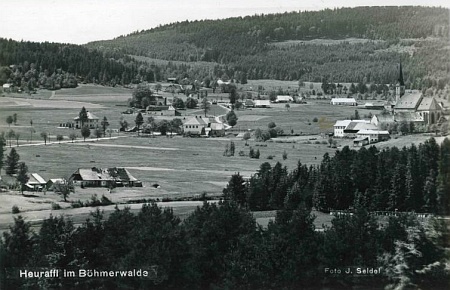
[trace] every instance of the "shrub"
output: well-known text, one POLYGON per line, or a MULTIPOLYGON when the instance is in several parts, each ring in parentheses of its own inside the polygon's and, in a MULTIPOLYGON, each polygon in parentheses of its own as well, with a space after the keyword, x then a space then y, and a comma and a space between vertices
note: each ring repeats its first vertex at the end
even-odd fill
POLYGON ((113 204, 111 200, 106 197, 107 196, 102 195, 101 200, 101 204, 104 205, 109 205, 113 204))
POLYGON ((20 213, 20 210, 18 206, 17 205, 13 205, 15 206, 12 206, 12 213, 15 214, 20 213))
POLYGON ((267 158, 268 159, 272 160, 275 156, 273 155, 268 155, 267 158))
POLYGON ((314 117, 312 121, 314 122, 318 122, 318 118, 316 117, 314 117))
POLYGON ((52 210, 60 210, 61 208, 61 206, 57 203, 53 202, 51 205, 52 210))
POLYGON ((83 202, 79 200, 78 201, 72 202, 71 205, 72 208, 80 208, 85 206, 83 202))
POLYGON ((321 144, 321 142, 319 141, 315 141, 314 144, 321 144))
POLYGON ((286 151, 284 151, 282 155, 283 160, 286 160, 288 155, 286 151))

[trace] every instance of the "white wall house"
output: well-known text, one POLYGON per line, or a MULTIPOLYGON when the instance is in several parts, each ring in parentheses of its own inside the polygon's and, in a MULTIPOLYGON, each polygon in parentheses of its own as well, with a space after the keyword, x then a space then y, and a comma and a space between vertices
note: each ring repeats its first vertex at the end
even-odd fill
POLYGON ((331 105, 338 105, 353 106, 357 106, 357 103, 355 99, 353 98, 332 98, 330 102, 331 105))

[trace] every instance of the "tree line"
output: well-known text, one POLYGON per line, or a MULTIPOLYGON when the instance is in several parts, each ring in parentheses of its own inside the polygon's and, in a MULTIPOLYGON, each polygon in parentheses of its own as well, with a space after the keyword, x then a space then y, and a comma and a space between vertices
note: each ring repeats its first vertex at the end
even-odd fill
POLYGON ((278 162, 273 167, 267 162, 263 163, 255 175, 246 181, 239 173, 233 175, 224 191, 225 198, 236 202, 242 206, 256 211, 274 209, 295 208, 300 205, 326 212, 333 210, 348 210, 354 208, 356 204, 362 206, 370 211, 411 211, 438 214, 447 214, 449 209, 450 181, 450 141, 446 138, 441 146, 432 138, 417 146, 413 145, 399 149, 395 147, 379 150, 374 146, 353 150, 347 146, 337 151, 333 157, 326 153, 323 157, 321 164, 317 166, 307 166, 299 162, 296 168, 290 172, 278 162))
POLYGON ((304 207, 280 210, 266 228, 258 227, 251 213, 233 201, 221 201, 216 204, 206 202, 183 220, 176 216, 171 208, 159 208, 155 203, 144 204, 139 212, 134 215, 129 208, 117 209, 107 217, 100 211, 93 212, 83 224, 76 228, 71 220, 63 216, 51 216, 44 220, 38 232, 32 231, 29 223, 20 216, 15 217, 15 222, 0 240, 0 286, 4 289, 324 289, 348 289, 354 286, 373 289, 382 289, 387 285, 398 289, 430 287, 434 289, 443 289, 449 286, 449 274, 445 267, 445 252, 443 246, 443 224, 434 219, 422 221, 410 214, 389 217, 381 228, 376 218, 360 207, 353 214, 334 217, 330 226, 323 231, 316 231, 313 214, 304 207), (53 269, 75 271, 76 276, 72 278, 56 277, 28 278, 18 278, 20 270, 37 270, 53 269), (128 271, 135 269, 151 273, 147 278, 119 278, 98 276, 101 271, 128 271), (330 269, 345 269, 349 267, 356 274, 357 267, 364 269, 381 267, 382 272, 376 275, 335 275, 329 273, 330 269), (77 277, 79 269, 97 271, 96 277, 77 277))

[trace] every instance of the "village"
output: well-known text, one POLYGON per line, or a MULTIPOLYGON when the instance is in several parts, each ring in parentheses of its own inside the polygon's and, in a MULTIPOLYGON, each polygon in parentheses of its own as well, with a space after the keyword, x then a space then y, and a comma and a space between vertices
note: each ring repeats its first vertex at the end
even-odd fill
MULTIPOLYGON (((350 96, 317 94, 319 97, 305 93, 264 95, 249 88, 244 92, 243 87, 231 103, 229 88, 234 85, 230 80, 226 82, 218 80, 216 88, 200 88, 178 85, 175 79, 168 79, 164 85, 153 86, 152 97, 154 101, 149 103, 144 109, 130 108, 120 112, 120 121, 113 122, 109 119, 98 117, 99 111, 95 106, 85 112, 85 119, 82 123, 81 113, 66 121, 59 120, 57 127, 58 132, 71 132, 64 134, 57 134, 53 124, 50 132, 40 133, 44 140, 44 145, 51 144, 52 134, 58 144, 81 142, 80 136, 76 133, 84 126, 90 128, 87 136, 83 135, 83 142, 95 142, 116 136, 155 137, 159 136, 210 137, 220 140, 253 140, 258 143, 266 140, 287 143, 304 141, 304 143, 327 144, 332 148, 345 145, 356 147, 366 146, 411 134, 427 133, 445 135, 448 131, 448 108, 444 103, 415 90, 406 90, 403 80, 403 73, 400 66, 399 77, 394 89, 386 100, 358 100, 350 96), (318 116, 307 118, 306 122, 310 125, 315 122, 319 125, 314 128, 294 129, 300 127, 294 122, 279 120, 277 130, 273 130, 268 139, 256 135, 256 129, 265 127, 260 121, 266 119, 265 113, 276 111, 281 114, 307 114, 303 109, 313 104, 319 104, 330 109, 331 117, 318 116), (351 112, 347 118, 337 118, 335 113, 341 111, 351 112), (237 111, 238 118, 234 116, 231 122, 228 115, 237 111), (362 118, 360 113, 370 111, 362 118), (114 128, 118 123, 120 127, 114 128)), ((12 176, 3 175, 0 186, 4 190, 16 189, 34 192, 53 191, 60 184, 70 183, 77 187, 147 187, 158 183, 146 184, 132 175, 127 169, 114 164, 109 164, 104 168, 99 168, 94 164, 81 168, 74 168, 65 176, 50 176, 44 177, 38 172, 30 171, 27 182, 22 185, 12 176)), ((30 139, 24 140, 26 132, 15 134, 8 118, 2 116, 2 122, 7 122, 9 131, 4 135, 10 147, 23 150, 34 148, 25 146, 42 142, 36 139, 32 140, 33 131, 38 131, 34 125, 30 125, 30 139)), ((14 90, 9 84, 4 84, 2 97, 18 104, 30 99, 36 102, 43 102, 31 96, 25 98, 16 93, 14 98, 8 97, 14 90)), ((69 102, 70 97, 55 98, 54 94, 45 102, 69 102)), ((109 98, 102 95, 97 97, 103 106, 109 98)), ((139 143, 146 143, 145 139, 140 139, 139 143)), ((79 101, 87 98, 78 96, 79 101)), ((321 88, 313 87, 319 93, 321 88)), ((280 86, 279 93, 284 93, 280 86)), ((94 95, 90 100, 97 100, 94 95)), ((88 108, 91 103, 86 103, 88 108)))

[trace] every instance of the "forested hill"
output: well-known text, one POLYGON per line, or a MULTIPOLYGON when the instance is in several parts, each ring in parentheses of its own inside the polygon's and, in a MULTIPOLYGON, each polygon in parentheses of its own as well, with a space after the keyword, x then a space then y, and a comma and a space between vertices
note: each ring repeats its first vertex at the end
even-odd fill
POLYGON ((122 53, 102 52, 77 45, 54 43, 41 43, 9 40, 0 38, 0 84, 9 83, 25 91, 32 91, 37 88, 44 88, 53 90, 68 87, 76 87, 79 82, 98 83, 113 86, 117 84, 127 85, 131 83, 138 83, 143 80, 152 81, 158 76, 158 68, 151 68, 122 53))
POLYGON ((316 12, 294 12, 281 14, 259 15, 221 20, 185 21, 163 26, 153 29, 134 33, 127 36, 122 36, 110 41, 90 42, 89 47, 118 48, 129 54, 143 55, 155 58, 174 60, 197 60, 197 53, 201 60, 225 63, 235 61, 242 55, 250 55, 258 51, 264 50, 268 43, 290 40, 305 40, 319 38, 341 39, 351 37, 378 40, 391 40, 401 38, 422 38, 430 36, 448 36, 448 9, 440 8, 412 7, 361 7, 357 8, 328 9, 316 12))
MULTIPOLYGON (((398 61, 402 59, 409 83, 421 86, 425 77, 446 78, 448 57, 444 50, 449 33, 449 10, 444 8, 416 7, 360 7, 308 12, 294 12, 281 14, 259 15, 218 20, 188 21, 175 23, 117 38, 113 40, 90 43, 86 46, 104 51, 120 51, 126 54, 144 56, 153 59, 194 62, 199 61, 213 62, 226 67, 225 71, 227 75, 238 80, 242 78, 255 79, 304 80, 321 81, 325 78, 335 82, 366 82, 389 83, 395 81, 398 61), (327 44, 310 45, 312 39, 347 39, 350 38, 362 39, 366 42, 338 42, 331 46, 327 44), (416 43, 421 39, 434 39, 432 43, 426 42, 416 43), (416 59, 410 60, 412 45, 416 59), (438 55, 429 55, 430 51, 439 51, 438 55), (407 49, 399 49, 398 46, 406 46, 407 49)), ((212 73, 205 71, 198 79, 212 73)), ((215 70, 213 77, 220 77, 215 70)))

